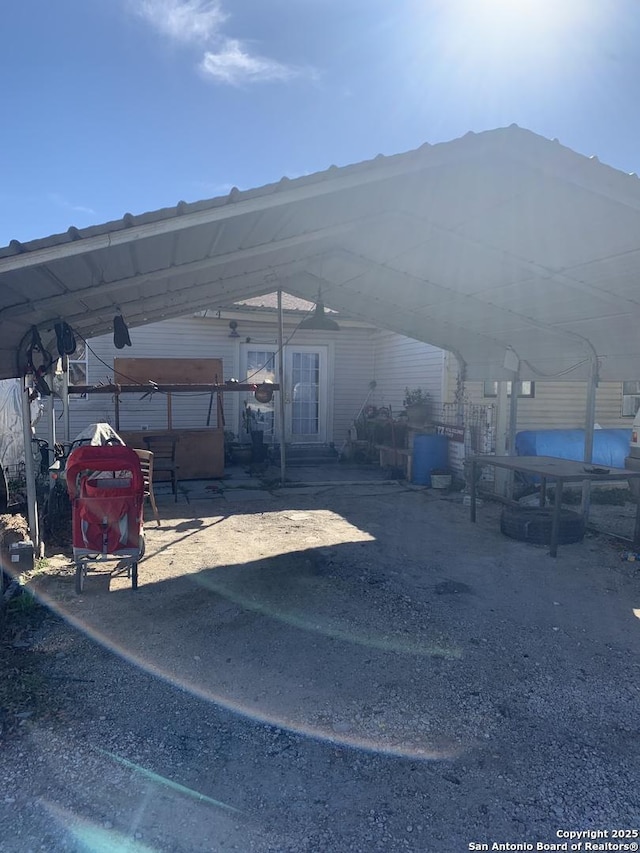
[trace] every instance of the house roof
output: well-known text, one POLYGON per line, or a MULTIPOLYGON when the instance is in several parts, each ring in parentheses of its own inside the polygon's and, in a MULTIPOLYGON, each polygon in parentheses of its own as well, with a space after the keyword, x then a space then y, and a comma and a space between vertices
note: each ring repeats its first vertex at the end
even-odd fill
MULTIPOLYGON (((277 292, 273 292, 245 299, 240 299, 234 302, 234 306, 254 310, 277 310, 277 292)), ((282 306, 283 310, 301 313, 308 313, 314 310, 315 303, 284 292, 282 294, 282 306)))
POLYGON ((513 378, 507 366, 511 350, 521 361, 523 379, 586 377, 591 360, 598 357, 601 379, 632 379, 640 375, 640 352, 638 283, 640 272, 640 181, 526 130, 511 126, 356 164, 245 191, 233 189, 228 196, 147 213, 22 244, 15 241, 0 251, 0 378, 17 375, 16 352, 35 323, 46 343, 55 322, 63 318, 84 338, 111 331, 114 314, 120 310, 131 327, 207 308, 222 307, 281 289, 301 299, 314 302, 320 287, 326 305, 348 316, 452 350, 466 363, 468 378, 513 378))

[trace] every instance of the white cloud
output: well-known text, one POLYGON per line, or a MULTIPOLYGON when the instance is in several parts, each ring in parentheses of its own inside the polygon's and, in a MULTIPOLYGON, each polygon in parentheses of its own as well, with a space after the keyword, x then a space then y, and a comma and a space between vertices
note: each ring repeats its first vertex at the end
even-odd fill
POLYGON ((96 215, 96 211, 89 207, 82 205, 72 203, 60 194, 52 192, 48 194, 50 201, 54 204, 64 209, 70 210, 74 212, 90 215, 96 215))
POLYGON ((163 34, 180 42, 207 42, 216 36, 227 17, 223 11, 219 0, 141 0, 134 7, 137 14, 145 19, 156 29, 163 34))
POLYGON ((289 79, 298 73, 295 69, 268 58, 249 54, 238 40, 228 39, 223 44, 218 52, 206 51, 199 67, 205 75, 211 77, 218 82, 236 85, 244 83, 282 81, 289 79))
MULTIPOLYGON (((129 0, 135 13, 146 21, 161 34, 183 44, 195 44, 208 45, 210 49, 205 50, 198 67, 205 77, 218 83, 237 86, 244 83, 275 82, 286 81, 303 73, 301 69, 295 68, 264 56, 253 54, 241 40, 226 37, 222 32, 222 27, 227 18, 222 6, 222 0, 129 0)), ((304 73, 314 77, 310 69, 304 73)))

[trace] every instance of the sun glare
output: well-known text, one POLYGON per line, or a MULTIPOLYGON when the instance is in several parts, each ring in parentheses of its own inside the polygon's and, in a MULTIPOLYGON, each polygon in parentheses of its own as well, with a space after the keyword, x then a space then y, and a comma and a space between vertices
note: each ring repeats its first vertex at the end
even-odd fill
POLYGON ((532 25, 539 26, 550 18, 550 13, 553 9, 555 15, 556 5, 544 0, 475 0, 468 4, 468 13, 504 29, 528 27, 532 25))
POLYGON ((550 76, 554 71, 570 62, 573 47, 583 31, 584 25, 595 13, 591 4, 580 0, 459 0, 453 0, 445 6, 444 50, 449 59, 473 74, 477 72, 504 77, 519 72, 535 72, 542 77, 550 76))

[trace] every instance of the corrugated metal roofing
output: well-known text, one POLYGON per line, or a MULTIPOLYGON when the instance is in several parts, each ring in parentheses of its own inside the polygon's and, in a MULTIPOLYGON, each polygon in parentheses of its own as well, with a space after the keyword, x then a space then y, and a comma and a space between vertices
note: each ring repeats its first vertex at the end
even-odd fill
POLYGON ((590 358, 598 356, 602 379, 632 379, 640 375, 638 278, 640 271, 640 181, 525 130, 512 126, 353 165, 241 192, 234 188, 228 196, 134 216, 127 214, 121 220, 0 249, 0 377, 16 376, 16 351, 33 323, 38 326, 46 343, 55 322, 63 318, 85 338, 111 330, 114 313, 121 310, 130 327, 202 309, 222 307, 282 288, 300 299, 314 301, 320 287, 326 305, 346 315, 457 352, 466 363, 468 378, 511 378, 504 368, 506 350, 513 349, 522 361, 522 378, 584 378, 590 358))

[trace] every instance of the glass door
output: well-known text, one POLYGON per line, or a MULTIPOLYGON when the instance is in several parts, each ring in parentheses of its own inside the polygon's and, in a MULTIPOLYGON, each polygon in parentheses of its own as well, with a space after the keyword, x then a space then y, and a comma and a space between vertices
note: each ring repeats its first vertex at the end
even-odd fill
POLYGON ((325 443, 327 438, 327 347, 300 347, 287 347, 285 352, 286 402, 287 440, 293 443, 325 443))
MULTIPOLYGON (((264 443, 272 444, 276 435, 275 422, 275 415, 277 398, 275 394, 270 402, 262 404, 257 401, 253 393, 247 392, 240 394, 240 413, 239 430, 241 442, 251 441, 251 431, 262 431, 264 443)), ((263 382, 276 382, 276 348, 253 347, 249 345, 244 347, 243 358, 243 382, 259 384, 263 382)))

